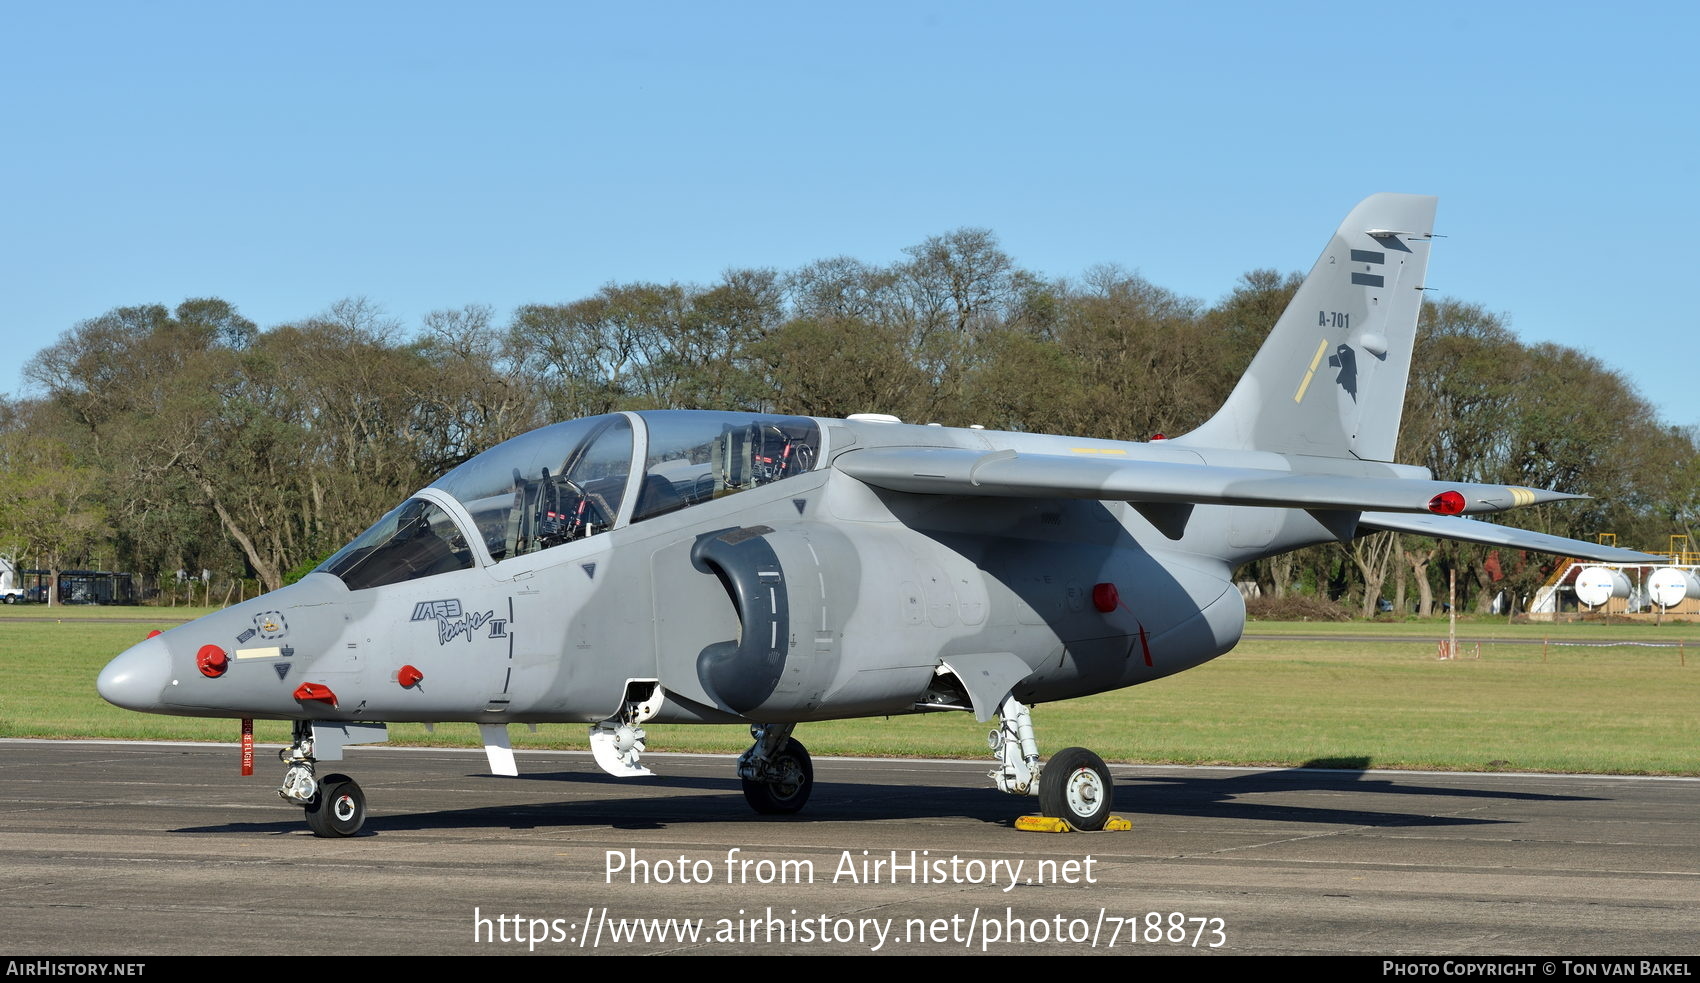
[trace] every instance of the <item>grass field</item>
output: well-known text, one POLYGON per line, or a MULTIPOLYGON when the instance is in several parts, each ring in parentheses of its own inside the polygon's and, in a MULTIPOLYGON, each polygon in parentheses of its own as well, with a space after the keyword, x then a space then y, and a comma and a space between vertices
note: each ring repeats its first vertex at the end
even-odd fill
MULTIPOLYGON (((1458 635, 1461 640, 1539 640, 1546 637, 1556 640, 1579 641, 1602 638, 1625 641, 1675 643, 1682 639, 1700 647, 1700 624, 1688 622, 1668 622, 1661 624, 1646 622, 1623 623, 1582 622, 1560 623, 1540 623, 1520 622, 1510 625, 1502 616, 1474 616, 1458 621, 1458 635)), ((1251 621, 1245 631, 1250 635, 1319 635, 1397 637, 1423 636, 1439 639, 1449 634, 1445 617, 1403 621, 1303 622, 1251 621)))
MULTIPOLYGON (((1397 637, 1444 637, 1445 621, 1335 624, 1253 622, 1251 635, 1330 635, 1329 640, 1255 639, 1202 668, 1139 687, 1040 708, 1034 713, 1044 751, 1081 744, 1114 761, 1202 764, 1324 765, 1357 767, 1700 775, 1700 625, 1506 625, 1498 619, 1460 624, 1466 658, 1438 662, 1433 641, 1400 641, 1397 637), (1685 647, 1570 647, 1604 641, 1629 641, 1685 647), (1512 644, 1546 638, 1555 644, 1512 644)), ((108 658, 144 637, 149 625, 112 621, 155 617, 163 628, 203 611, 192 609, 26 607, 0 612, 0 736, 235 740, 235 721, 143 715, 111 707, 94 694, 93 681, 108 658)), ((963 713, 804 724, 797 733, 814 754, 987 758, 984 726, 963 713)), ((744 727, 650 726, 650 749, 740 752, 749 742, 744 727)), ((391 727, 395 742, 477 746, 474 726, 445 723, 432 735, 416 724, 391 727)), ((583 727, 512 728, 515 746, 584 748, 583 727)), ((261 721, 256 730, 261 742, 284 741, 287 725, 261 721)))

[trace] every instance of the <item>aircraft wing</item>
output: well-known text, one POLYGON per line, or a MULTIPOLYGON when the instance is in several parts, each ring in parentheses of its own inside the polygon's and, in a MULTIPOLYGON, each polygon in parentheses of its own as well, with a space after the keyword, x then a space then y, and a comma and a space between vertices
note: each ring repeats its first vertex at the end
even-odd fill
POLYGON ((1383 530, 1531 550, 1582 559, 1619 563, 1667 563, 1670 558, 1453 516, 1419 515, 1384 512, 1364 512, 1357 525, 1360 532, 1383 530))
POLYGON ((1186 503, 1451 515, 1492 513, 1522 506, 1587 497, 1546 490, 1404 478, 1347 476, 1187 463, 979 451, 970 449, 905 447, 852 450, 834 461, 835 468, 874 487, 909 493, 1001 497, 1056 497, 1155 503, 1186 503))

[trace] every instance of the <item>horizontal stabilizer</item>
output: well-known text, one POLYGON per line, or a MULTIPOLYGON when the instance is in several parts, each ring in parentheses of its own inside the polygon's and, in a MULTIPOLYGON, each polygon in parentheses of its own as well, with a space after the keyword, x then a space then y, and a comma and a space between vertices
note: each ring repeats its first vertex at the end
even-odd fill
POLYGON ((1429 514, 1440 497, 1450 496, 1443 507, 1448 515, 1494 513, 1521 506, 1586 497, 1544 490, 1402 478, 1317 474, 1175 462, 1127 460, 981 451, 957 448, 910 448, 873 448, 849 452, 836 459, 834 467, 872 486, 908 493, 1000 497, 1052 497, 1158 503, 1184 503, 1318 509, 1373 510, 1429 514))
POLYGON ((1359 519, 1358 532, 1383 530, 1530 550, 1581 559, 1620 563, 1667 563, 1669 558, 1453 516, 1419 515, 1365 511, 1359 519))

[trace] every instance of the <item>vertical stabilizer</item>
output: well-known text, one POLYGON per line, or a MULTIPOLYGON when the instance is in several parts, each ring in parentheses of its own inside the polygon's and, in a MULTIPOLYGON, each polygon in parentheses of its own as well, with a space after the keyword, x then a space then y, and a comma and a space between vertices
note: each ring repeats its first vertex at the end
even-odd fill
POLYGON ((1175 440, 1189 445, 1383 461, 1393 458, 1408 378, 1437 198, 1384 192, 1362 200, 1342 223, 1220 411, 1200 428, 1175 440))

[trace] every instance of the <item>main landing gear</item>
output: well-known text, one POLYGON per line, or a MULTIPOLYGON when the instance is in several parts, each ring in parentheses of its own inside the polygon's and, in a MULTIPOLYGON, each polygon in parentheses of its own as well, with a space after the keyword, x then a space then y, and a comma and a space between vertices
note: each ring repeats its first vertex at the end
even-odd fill
POLYGON ((769 724, 751 726, 754 745, 739 757, 738 771, 746 801, 759 814, 791 814, 803 809, 812 790, 813 778, 812 761, 805 747, 790 736, 795 724, 769 724))
MULTIPOLYGON (((1062 820, 1075 830, 1102 830, 1111 818, 1114 788, 1109 769, 1098 755, 1086 748, 1070 747, 1057 752, 1049 761, 1041 763, 1029 708, 1010 695, 999 706, 1000 728, 989 733, 989 745, 1001 764, 988 773, 1000 790, 1014 795, 1038 796, 1043 816, 1062 820)), ((759 814, 792 814, 804 808, 814 784, 812 762, 804 746, 790 736, 795 724, 752 725, 753 745, 739 757, 738 772, 746 801, 759 814)))
POLYGON ((988 744, 1001 765, 988 773, 1000 790, 1014 795, 1038 795, 1043 815, 1063 820, 1076 830, 1101 830, 1110 819, 1114 787, 1107 767, 1097 754, 1082 747, 1065 748, 1041 764, 1029 708, 1010 695, 998 706, 999 728, 988 733, 988 744))
POLYGON ((303 807, 307 824, 317 837, 348 837, 360 832, 366 817, 366 805, 363 791, 351 777, 334 773, 317 779, 314 774, 313 733, 310 721, 295 721, 292 745, 279 751, 279 758, 288 766, 278 792, 283 799, 303 807))

